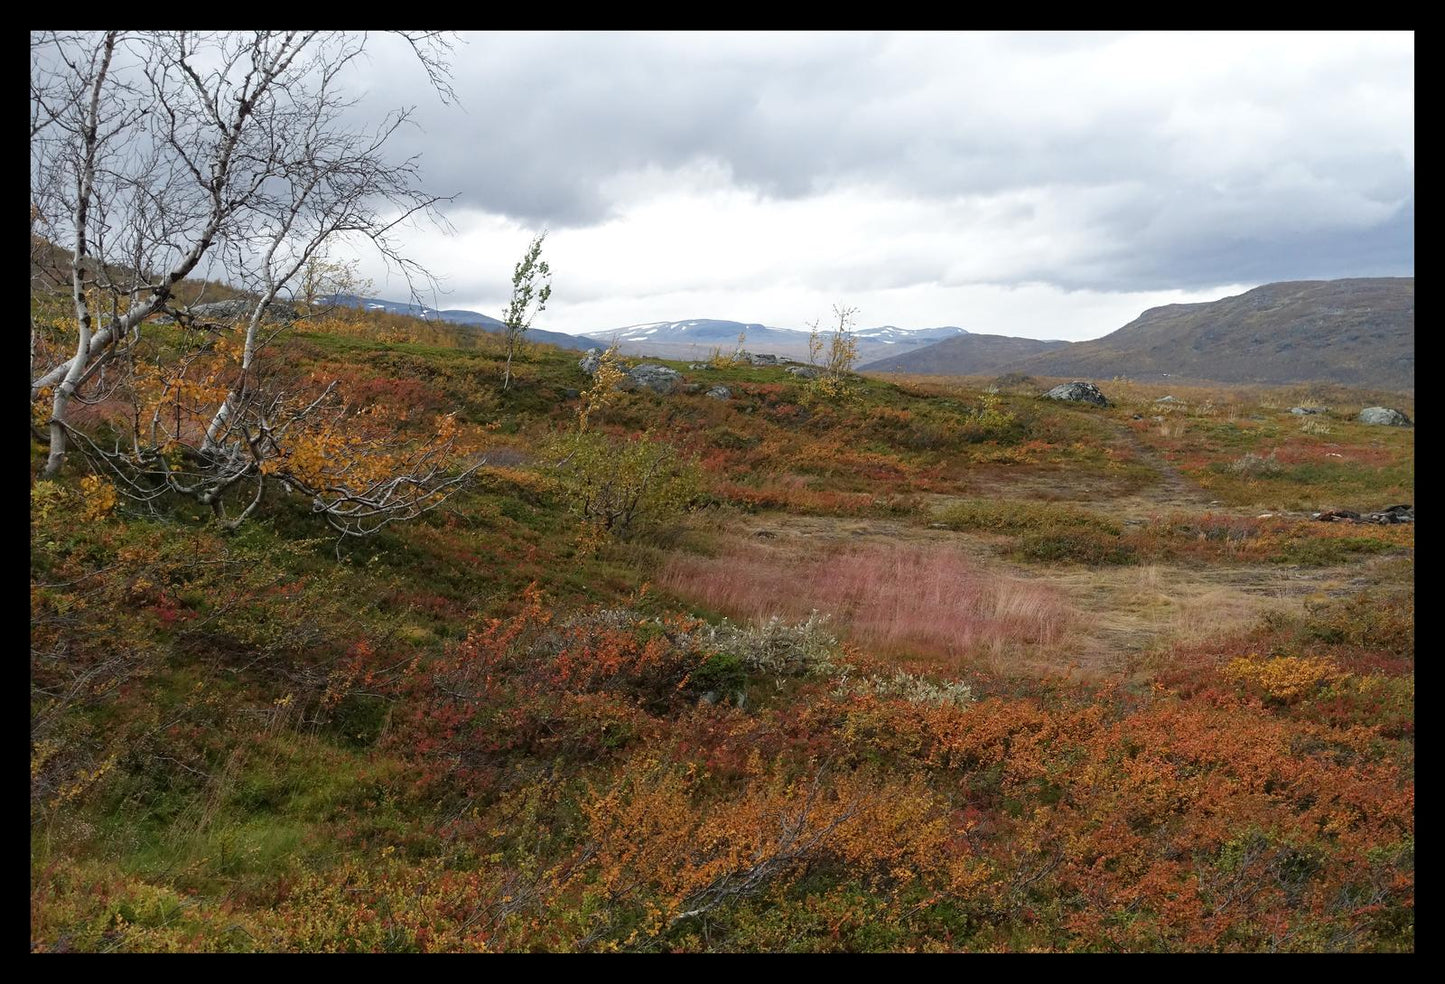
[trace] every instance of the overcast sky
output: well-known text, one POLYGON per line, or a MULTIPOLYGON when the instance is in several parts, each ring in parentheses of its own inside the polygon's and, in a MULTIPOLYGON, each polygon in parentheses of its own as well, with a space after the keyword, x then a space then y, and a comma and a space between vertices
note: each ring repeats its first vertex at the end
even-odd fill
MULTIPOLYGON (((395 151, 419 154, 427 190, 458 196, 445 209, 451 233, 423 227, 407 234, 410 253, 437 274, 447 291, 435 304, 498 315, 506 302, 513 266, 533 235, 545 229, 554 294, 535 327, 585 334, 642 322, 719 318, 798 329, 839 303, 859 307, 859 326, 962 326, 969 331, 1076 340, 1107 334, 1157 304, 1214 299, 1277 280, 1414 275, 1414 37, 1412 33, 902 34, 795 33, 464 33, 453 56, 458 104, 443 105, 403 47, 378 36, 369 48, 362 106, 369 112, 415 103, 418 127, 399 138, 395 151)), ((377 295, 404 300, 405 286, 368 262, 377 295)))

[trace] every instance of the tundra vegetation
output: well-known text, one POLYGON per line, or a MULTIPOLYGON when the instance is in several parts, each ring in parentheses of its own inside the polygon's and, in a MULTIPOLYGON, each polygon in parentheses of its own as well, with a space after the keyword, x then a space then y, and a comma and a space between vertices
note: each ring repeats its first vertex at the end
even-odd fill
MULTIPOLYGON (((34 950, 727 950, 1401 951, 1413 949, 1413 527, 1318 523, 1308 513, 1333 506, 1365 511, 1413 500, 1413 432, 1354 420, 1382 394, 1226 389, 1174 393, 1138 384, 1103 384, 1114 405, 1104 409, 988 391, 988 380, 851 378, 836 401, 777 367, 674 368, 733 397, 598 390, 570 352, 398 316, 349 310, 307 320, 273 343, 292 378, 335 381, 353 409, 327 420, 339 445, 428 447, 447 426, 453 476, 471 471, 443 506, 364 537, 339 536, 298 496, 267 497, 235 528, 181 494, 138 499, 83 454, 51 473, 44 427, 31 448, 31 939, 34 950), (1307 429, 1288 408, 1307 399, 1332 408, 1307 429)), ((140 374, 86 409, 90 433, 127 434, 140 374)), ((160 324, 138 342, 136 364, 185 345, 186 327, 160 324)), ((73 332, 68 302, 35 297, 36 322, 73 332)))
MULTIPOLYGON (((309 300, 352 274, 328 260, 329 215, 387 247, 368 205, 391 188, 402 211, 432 205, 366 144, 327 144, 352 166, 306 171, 340 111, 327 81, 359 52, 344 37, 266 35, 197 59, 194 35, 38 39, 70 60, 32 93, 31 481, 30 940, 34 951, 1413 951, 1413 524, 1319 523, 1311 513, 1413 504, 1413 429, 1357 421, 1363 406, 1415 407, 1407 396, 1330 388, 1181 390, 1105 381, 1107 408, 1039 399, 1054 382, 858 376, 844 306, 812 380, 736 358, 688 368, 674 393, 628 388, 614 351, 585 375, 574 352, 384 312, 272 309, 284 289, 309 300), (118 106, 173 105, 138 130, 92 126, 85 114, 120 60, 133 69, 118 106), (213 247, 249 275, 227 287, 195 278, 213 247), (187 148, 237 162, 227 180, 188 163, 187 148), (176 196, 180 212, 132 209, 147 189, 176 196), (75 231, 94 228, 132 247, 111 255, 75 231), (311 177, 330 198, 271 199, 311 177), (313 231, 280 236, 278 214, 313 231), (228 320, 203 303, 239 301, 228 320), (1296 404, 1329 407, 1301 422, 1296 404)), ((516 270, 517 329, 545 299, 539 238, 516 270)))

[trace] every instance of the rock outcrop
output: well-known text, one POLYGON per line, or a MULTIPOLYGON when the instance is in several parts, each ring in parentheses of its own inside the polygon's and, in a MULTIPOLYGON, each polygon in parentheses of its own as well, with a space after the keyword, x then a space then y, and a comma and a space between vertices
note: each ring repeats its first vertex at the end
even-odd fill
POLYGON ((1084 381, 1073 381, 1054 387, 1044 394, 1045 398, 1075 402, 1084 402, 1103 407, 1109 404, 1103 393, 1092 383, 1084 381))
POLYGON ((1414 522, 1413 505, 1403 504, 1388 507, 1381 511, 1362 514, 1352 510, 1342 509, 1329 509, 1312 515, 1315 520, 1325 522, 1366 523, 1380 525, 1393 525, 1414 522))
POLYGON ((1375 425, 1398 426, 1411 426, 1412 422, 1407 416, 1398 410, 1379 406, 1366 408, 1359 413, 1358 420, 1363 423, 1375 425))
POLYGON ((645 363, 635 367, 627 373, 622 382, 623 389, 646 389, 662 395, 669 395, 678 389, 683 379, 679 372, 659 364, 645 363))

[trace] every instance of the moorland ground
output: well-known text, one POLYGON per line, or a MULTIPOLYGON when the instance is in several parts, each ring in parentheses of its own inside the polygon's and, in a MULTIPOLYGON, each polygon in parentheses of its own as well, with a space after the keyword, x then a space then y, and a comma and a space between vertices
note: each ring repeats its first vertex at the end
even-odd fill
MULTIPOLYGON (((31 941, 38 950, 1413 950, 1413 526, 1316 522, 1321 509, 1373 510, 1414 501, 1414 429, 1359 424, 1360 407, 1382 403, 1415 413, 1412 398, 1323 386, 1265 388, 1100 382, 1109 408, 1039 399, 1050 381, 867 376, 830 391, 766 365, 669 363, 695 391, 610 393, 586 418, 604 480, 638 448, 669 448, 647 480, 674 483, 676 494, 645 500, 636 523, 607 531, 589 514, 577 458, 559 450, 592 383, 573 354, 541 345, 521 354, 501 390, 503 351, 493 336, 381 315, 349 314, 298 326, 274 354, 292 377, 329 381, 419 436, 454 412, 473 478, 439 509, 366 538, 335 539, 298 499, 280 496, 231 534, 182 501, 129 502, 77 456, 55 480, 32 480, 31 941)), ((119 426, 125 402, 90 408, 96 427, 119 426)))

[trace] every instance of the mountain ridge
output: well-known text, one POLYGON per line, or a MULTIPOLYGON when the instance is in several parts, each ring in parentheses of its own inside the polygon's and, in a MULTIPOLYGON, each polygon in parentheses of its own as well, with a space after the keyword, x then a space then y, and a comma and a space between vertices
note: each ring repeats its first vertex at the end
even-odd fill
POLYGON ((1414 389, 1414 277, 1276 282, 1213 301, 1171 304, 1149 308, 1129 323, 1101 338, 1057 345, 1011 357, 1003 351, 981 346, 972 352, 957 339, 947 339, 888 364, 872 363, 860 367, 866 370, 959 375, 1013 371, 1045 376, 1162 378, 1172 376, 1226 383, 1265 383, 1324 382, 1392 389, 1414 389))

